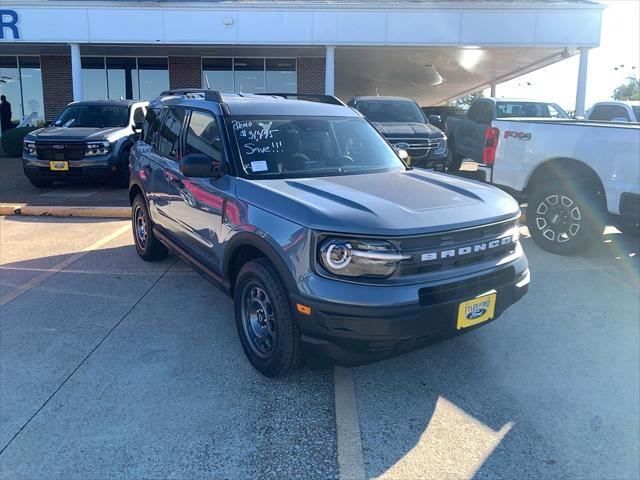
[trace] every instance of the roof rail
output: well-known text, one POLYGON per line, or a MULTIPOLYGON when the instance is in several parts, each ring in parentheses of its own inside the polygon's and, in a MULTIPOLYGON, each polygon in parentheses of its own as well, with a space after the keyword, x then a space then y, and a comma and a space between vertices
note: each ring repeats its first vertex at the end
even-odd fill
POLYGON ((301 100, 312 101, 320 103, 330 104, 342 106, 346 106, 346 104, 336 97, 331 95, 318 94, 314 93, 257 93, 257 95, 280 97, 287 99, 296 99, 301 100))
POLYGON ((213 101, 222 104, 224 103, 220 92, 216 90, 190 88, 192 89, 179 89, 169 90, 161 92, 160 96, 184 96, 194 98, 203 98, 208 101, 213 101))

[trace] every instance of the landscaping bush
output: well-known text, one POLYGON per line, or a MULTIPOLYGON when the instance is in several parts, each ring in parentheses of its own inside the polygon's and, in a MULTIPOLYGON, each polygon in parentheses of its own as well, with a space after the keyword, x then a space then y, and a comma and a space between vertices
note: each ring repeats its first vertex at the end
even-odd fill
POLYGON ((20 157, 22 156, 23 146, 23 138, 30 132, 38 129, 38 127, 22 127, 20 128, 13 128, 4 132, 1 139, 2 148, 6 156, 20 157))

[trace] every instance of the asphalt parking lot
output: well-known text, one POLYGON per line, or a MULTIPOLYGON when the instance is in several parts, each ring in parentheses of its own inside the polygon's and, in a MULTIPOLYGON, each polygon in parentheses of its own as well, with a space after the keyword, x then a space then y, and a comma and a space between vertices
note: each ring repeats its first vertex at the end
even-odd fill
MULTIPOLYGON (((0 477, 8 479, 189 478, 337 478, 348 469, 338 457, 340 435, 334 395, 334 371, 304 371, 281 380, 266 379, 251 368, 242 351, 234 327, 232 302, 174 256, 155 264, 137 259, 127 221, 0 216, 0 477)), ((639 477, 640 419, 640 284, 637 240, 609 228, 598 246, 580 258, 557 257, 541 250, 526 237, 523 241, 533 269, 530 294, 490 325, 461 337, 393 359, 352 369, 356 408, 352 410, 361 438, 346 447, 361 454, 366 478, 635 479, 639 477)))

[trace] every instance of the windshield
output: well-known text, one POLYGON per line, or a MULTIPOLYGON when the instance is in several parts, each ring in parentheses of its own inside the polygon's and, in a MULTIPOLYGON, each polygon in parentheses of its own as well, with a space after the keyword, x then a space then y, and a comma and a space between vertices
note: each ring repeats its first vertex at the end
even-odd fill
POLYGON ((105 127, 119 127, 128 125, 128 106, 100 105, 71 105, 64 110, 54 123, 55 126, 66 127, 94 127, 98 128, 105 127))
POLYGON ((414 103, 410 101, 391 101, 387 100, 381 101, 372 100, 370 101, 361 101, 357 103, 356 108, 368 119, 372 122, 378 122, 382 123, 389 122, 403 122, 401 123, 411 122, 426 123, 425 117, 419 107, 414 103))
POLYGON ((398 157, 396 153, 372 126, 362 118, 342 117, 279 117, 270 118, 236 117, 232 118, 232 126, 244 175, 256 178, 279 178, 327 176, 404 170, 405 166, 398 157))
POLYGON ((632 109, 635 114, 636 119, 639 120, 640 120, 640 106, 632 106, 632 109))
POLYGON ((532 102, 497 102, 497 118, 521 117, 544 118, 569 118, 568 116, 558 105, 546 103, 532 102))

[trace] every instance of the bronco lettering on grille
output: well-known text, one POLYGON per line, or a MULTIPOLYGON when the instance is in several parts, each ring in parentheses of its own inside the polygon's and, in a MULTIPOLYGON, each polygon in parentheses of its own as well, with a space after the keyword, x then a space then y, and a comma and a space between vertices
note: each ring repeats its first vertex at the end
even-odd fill
POLYGON ((474 244, 453 248, 444 249, 428 252, 421 254, 421 261, 424 262, 456 257, 467 255, 473 253, 478 253, 514 243, 516 239, 510 235, 487 242, 481 242, 474 244))

